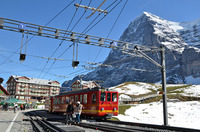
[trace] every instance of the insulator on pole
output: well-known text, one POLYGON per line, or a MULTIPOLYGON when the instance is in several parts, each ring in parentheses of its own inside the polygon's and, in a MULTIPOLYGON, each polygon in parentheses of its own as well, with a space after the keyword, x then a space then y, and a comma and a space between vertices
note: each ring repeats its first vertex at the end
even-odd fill
POLYGON ((60 32, 58 29, 56 29, 55 34, 55 38, 58 39, 60 32))
POLYGON ((43 27, 39 26, 38 31, 38 35, 41 36, 43 31, 43 27))
POLYGON ((103 45, 104 43, 104 39, 102 38, 100 38, 98 42, 99 42, 99 46, 103 45))
POLYGON ((85 38, 85 42, 86 44, 90 44, 90 36, 88 34, 85 38))
POLYGON ((75 33, 72 33, 70 39, 71 37, 71 41, 74 42, 76 38, 75 37, 75 33))
POLYGON ((4 23, 4 19, 1 18, 0 21, 0 29, 3 29, 4 23))

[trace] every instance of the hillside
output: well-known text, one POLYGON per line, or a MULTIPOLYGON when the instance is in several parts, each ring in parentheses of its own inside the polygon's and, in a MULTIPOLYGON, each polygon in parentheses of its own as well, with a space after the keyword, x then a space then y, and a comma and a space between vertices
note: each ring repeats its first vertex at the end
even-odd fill
MULTIPOLYGON (((160 93, 159 95, 159 93, 162 89, 161 84, 157 84, 140 82, 127 82, 110 88, 111 90, 115 90, 119 92, 119 97, 120 101, 123 100, 129 100, 138 98, 142 98, 146 96, 154 95, 154 97, 158 100, 151 100, 153 101, 157 101, 162 98, 160 93)), ((193 100, 191 99, 187 99, 187 97, 196 97, 200 99, 200 85, 195 85, 177 84, 167 84, 167 94, 169 99, 177 99, 185 101, 189 100, 193 100)))
MULTIPOLYGON (((158 94, 161 89, 161 84, 154 84, 139 82, 128 82, 112 87, 109 89, 116 90, 119 92, 119 98, 121 103, 120 106, 121 111, 119 111, 119 115, 115 117, 122 121, 138 122, 141 123, 154 124, 163 125, 163 104, 161 100, 162 96, 158 94), (140 98, 151 95, 153 94, 154 94, 156 95, 154 99, 147 100, 147 101, 141 104, 123 104, 121 101, 123 100, 136 98, 140 97, 140 98)), ((167 96, 169 100, 168 100, 167 104, 168 112, 168 122, 170 126, 184 127, 189 128, 200 129, 200 126, 198 125, 200 121, 200 116, 199 112, 200 106, 200 85, 196 85, 174 84, 168 84, 167 87, 168 92, 167 96), (196 101, 191 101, 193 100, 198 100, 196 101), (188 97, 193 97, 191 98, 188 97)))

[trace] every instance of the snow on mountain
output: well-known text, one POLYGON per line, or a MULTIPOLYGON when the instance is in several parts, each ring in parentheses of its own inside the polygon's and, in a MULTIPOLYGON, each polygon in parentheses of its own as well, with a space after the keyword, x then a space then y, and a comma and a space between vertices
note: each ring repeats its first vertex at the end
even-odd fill
MULTIPOLYGON (((192 83, 200 77, 200 27, 200 19, 190 22, 175 22, 169 21, 147 12, 144 13, 131 22, 125 30, 121 36, 119 40, 134 43, 139 45, 159 47, 163 44, 166 48, 165 56, 166 60, 167 83, 192 83), (193 77, 193 81, 192 81, 190 77, 193 77)), ((103 63, 104 64, 111 65, 114 67, 103 67, 99 66, 98 68, 84 76, 82 80, 100 80, 104 82, 103 85, 107 87, 114 86, 120 84, 124 82, 133 81, 138 82, 146 82, 153 83, 161 81, 161 76, 160 69, 156 66, 144 58, 134 57, 130 55, 122 53, 121 51, 113 49, 103 63), (132 68, 143 69, 138 71, 132 70, 132 68)), ((150 57, 157 62, 160 63, 160 56, 159 52, 153 52, 151 53, 145 53, 150 57)), ((200 84, 200 82, 195 81, 195 84, 200 84)))

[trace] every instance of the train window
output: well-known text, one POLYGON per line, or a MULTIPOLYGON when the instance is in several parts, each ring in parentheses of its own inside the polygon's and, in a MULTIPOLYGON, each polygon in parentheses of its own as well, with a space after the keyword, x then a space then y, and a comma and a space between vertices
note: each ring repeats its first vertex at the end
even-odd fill
POLYGON ((96 103, 96 93, 93 93, 92 96, 92 103, 96 103))
POLYGON ((56 103, 56 99, 54 97, 53 102, 54 106, 56 103))
POLYGON ((112 101, 115 102, 117 101, 117 93, 112 93, 112 101))
POLYGON ((75 102, 79 101, 78 100, 78 95, 75 95, 75 102))
POLYGON ((62 104, 66 103, 65 102, 65 97, 62 97, 62 104))
POLYGON ((61 99, 63 98, 59 97, 58 100, 58 104, 61 104, 61 99))
POLYGON ((100 99, 100 101, 105 101, 106 97, 106 96, 105 92, 101 92, 100 99))
POLYGON ((87 94, 84 94, 83 98, 85 98, 83 100, 84 104, 87 104, 87 94))
POLYGON ((69 103, 69 96, 66 96, 66 98, 65 103, 69 103))
POLYGON ((55 98, 55 104, 57 104, 57 98, 55 98))
POLYGON ((81 105, 83 101, 82 99, 82 95, 80 95, 80 101, 81 105))
POLYGON ((111 101, 111 93, 107 93, 107 101, 111 101))
POLYGON ((70 96, 70 102, 74 103, 74 96, 70 96))

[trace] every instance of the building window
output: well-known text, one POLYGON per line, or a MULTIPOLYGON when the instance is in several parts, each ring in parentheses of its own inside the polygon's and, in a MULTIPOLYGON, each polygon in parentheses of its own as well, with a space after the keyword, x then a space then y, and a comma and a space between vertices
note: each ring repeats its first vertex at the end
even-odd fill
POLYGON ((24 99, 24 96, 19 96, 19 99, 24 99))

